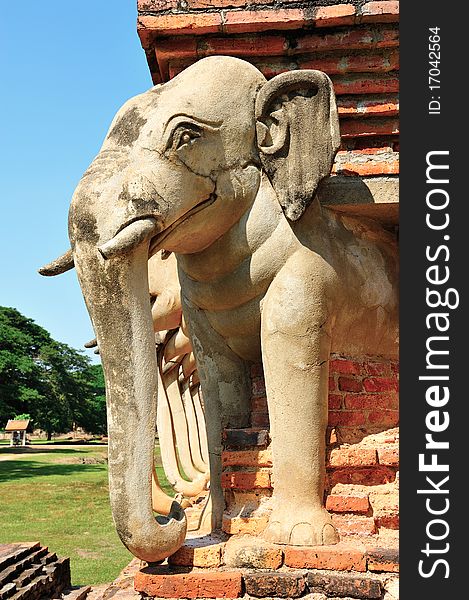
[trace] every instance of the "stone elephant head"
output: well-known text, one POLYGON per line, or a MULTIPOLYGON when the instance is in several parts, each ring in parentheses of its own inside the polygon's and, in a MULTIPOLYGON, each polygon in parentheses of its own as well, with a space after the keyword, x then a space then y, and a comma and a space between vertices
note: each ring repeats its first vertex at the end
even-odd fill
MULTIPOLYGON (((250 63, 230 57, 210 57, 196 63, 171 80, 129 100, 117 113, 99 153, 83 176, 73 196, 69 216, 69 230, 73 259, 99 344, 106 382, 108 409, 110 490, 112 511, 120 538, 133 554, 146 561, 158 561, 175 551, 184 542, 185 522, 183 511, 175 501, 168 517, 155 520, 151 503, 151 478, 155 429, 156 384, 155 346, 149 298, 147 262, 161 248, 181 255, 201 252, 231 228, 249 208, 259 188, 262 170, 267 174, 288 220, 296 222, 311 201, 321 179, 328 175, 339 144, 338 122, 331 83, 326 75, 317 71, 296 71, 282 74, 269 81, 250 63)), ((55 271, 65 268, 66 259, 54 266, 55 271)))

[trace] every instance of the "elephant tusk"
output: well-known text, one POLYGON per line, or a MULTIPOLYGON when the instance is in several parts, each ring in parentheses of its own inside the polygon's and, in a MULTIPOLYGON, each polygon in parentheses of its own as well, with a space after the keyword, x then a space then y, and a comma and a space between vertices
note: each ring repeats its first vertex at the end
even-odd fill
POLYGON ((157 427, 160 443, 162 461, 165 474, 169 482, 176 492, 180 492, 187 497, 195 497, 205 490, 209 480, 209 474, 204 475, 200 474, 194 481, 188 481, 183 479, 179 472, 179 468, 175 446, 176 442, 174 438, 172 419, 165 388, 161 377, 158 377, 158 396, 157 427))
POLYGON ((174 369, 164 376, 164 384, 167 390, 167 394, 179 456, 182 468, 187 477, 193 481, 199 477, 206 470, 201 471, 195 467, 191 453, 187 419, 184 408, 184 405, 179 386, 178 375, 178 369, 174 369))
POLYGON ((155 465, 153 463, 152 474, 152 509, 156 512, 165 516, 169 516, 174 499, 165 493, 160 484, 158 478, 156 471, 155 465))
POLYGON ((38 269, 38 274, 45 276, 55 276, 66 272, 74 268, 74 260, 73 253, 71 249, 70 249, 62 255, 57 258, 49 263, 38 269))
POLYGON ((197 368, 193 352, 189 352, 189 353, 185 355, 182 361, 183 378, 186 379, 190 377, 190 376, 197 368))
POLYGON ((148 217, 131 222, 118 232, 112 239, 97 248, 105 260, 125 253, 136 247, 151 236, 157 234, 161 229, 161 224, 157 221, 155 217, 148 217))
POLYGON ((187 381, 181 384, 181 394, 183 401, 187 420, 187 424, 189 436, 190 451, 194 466, 201 472, 205 474, 208 470, 208 467, 201 455, 200 438, 196 414, 192 396, 189 387, 189 382, 187 381))
POLYGON ((184 355, 192 351, 192 346, 190 341, 180 327, 175 334, 171 336, 165 346, 164 354, 164 358, 166 362, 171 360, 178 356, 184 355))

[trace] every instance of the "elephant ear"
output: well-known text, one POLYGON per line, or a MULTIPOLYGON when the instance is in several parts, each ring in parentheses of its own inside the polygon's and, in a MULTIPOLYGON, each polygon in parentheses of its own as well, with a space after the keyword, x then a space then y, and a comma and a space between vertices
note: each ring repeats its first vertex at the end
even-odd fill
POLYGON ((335 155, 340 145, 340 133, 335 98, 331 81, 325 73, 314 70, 297 70, 280 74, 264 84, 258 93, 255 104, 257 141, 262 165, 272 184, 287 218, 294 221, 301 217, 307 207, 312 201, 319 183, 330 173, 335 155))

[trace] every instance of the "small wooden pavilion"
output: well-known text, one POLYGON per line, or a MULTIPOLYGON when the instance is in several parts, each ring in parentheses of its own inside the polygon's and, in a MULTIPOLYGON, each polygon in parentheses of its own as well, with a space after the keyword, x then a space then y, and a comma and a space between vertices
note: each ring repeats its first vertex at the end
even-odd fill
POLYGON ((10 446, 21 445, 26 447, 26 433, 30 422, 29 418, 24 420, 9 420, 6 426, 5 431, 11 433, 10 446))

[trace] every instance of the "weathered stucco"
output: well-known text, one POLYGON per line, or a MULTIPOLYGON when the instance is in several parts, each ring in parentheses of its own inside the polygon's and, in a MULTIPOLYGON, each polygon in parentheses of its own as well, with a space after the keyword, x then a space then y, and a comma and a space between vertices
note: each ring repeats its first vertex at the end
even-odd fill
MULTIPOLYGON (((252 64, 229 57, 212 57, 198 61, 172 80, 130 100, 117 114, 99 155, 82 178, 71 204, 69 228, 74 261, 97 336, 106 377, 109 416, 111 504, 121 540, 140 558, 153 561, 173 552, 184 537, 184 519, 176 503, 164 527, 156 526, 151 510, 151 460, 155 421, 156 365, 147 273, 148 258, 162 249, 176 253, 182 294, 182 307, 204 392, 210 462, 213 527, 220 527, 224 501, 220 483, 222 427, 241 427, 248 422, 250 402, 248 362, 263 358, 271 426, 275 486, 272 513, 264 536, 272 542, 307 545, 336 543, 337 534, 323 505, 327 408, 328 361, 331 352, 397 356, 397 258, 394 238, 373 222, 337 213, 314 200, 322 180, 329 174, 340 140, 332 82, 323 72, 300 70, 276 76, 268 82, 252 64)), ((156 317, 178 316, 177 306, 156 317)))

